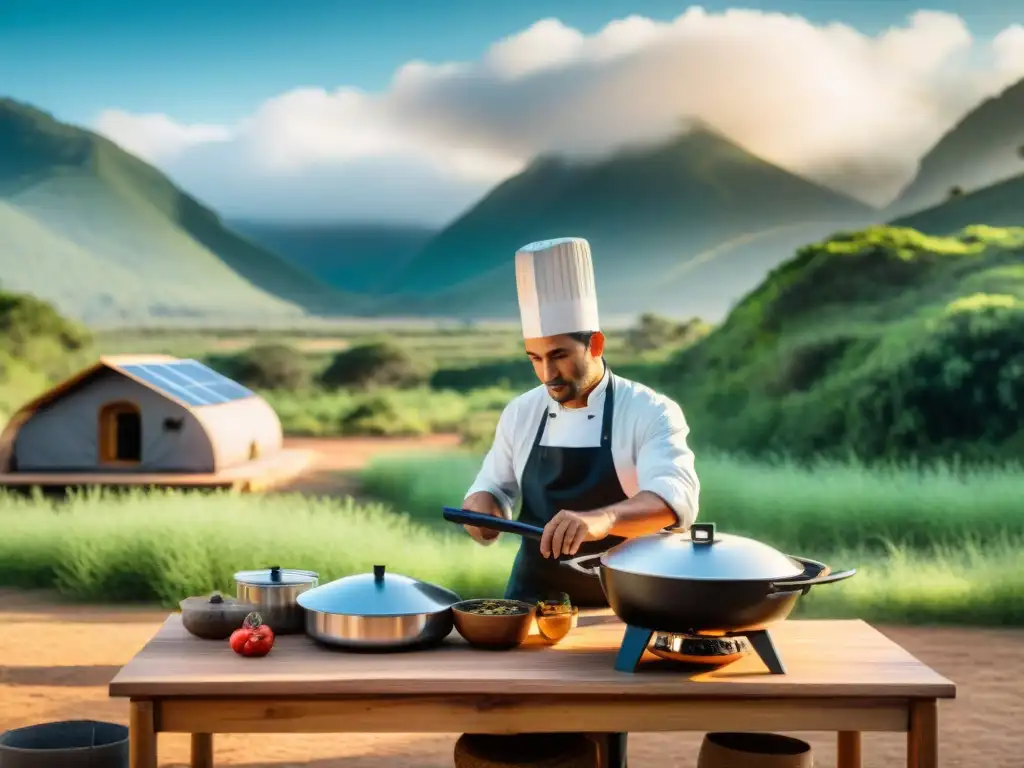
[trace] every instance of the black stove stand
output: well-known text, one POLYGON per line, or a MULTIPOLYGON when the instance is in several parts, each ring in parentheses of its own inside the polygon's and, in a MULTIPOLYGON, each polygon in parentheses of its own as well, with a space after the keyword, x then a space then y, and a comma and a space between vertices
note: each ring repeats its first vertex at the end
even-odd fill
MULTIPOLYGON (((656 631, 635 626, 627 625, 624 637, 615 661, 615 671, 630 673, 635 672, 645 650, 656 631)), ((755 652, 765 664, 771 674, 785 674, 786 670, 768 631, 763 629, 750 632, 725 633, 727 637, 744 637, 749 641, 755 652)))

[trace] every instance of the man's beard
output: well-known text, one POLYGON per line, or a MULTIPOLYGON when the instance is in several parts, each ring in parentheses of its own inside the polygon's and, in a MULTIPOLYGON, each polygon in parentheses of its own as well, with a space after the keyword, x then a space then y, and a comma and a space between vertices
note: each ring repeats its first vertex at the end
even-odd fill
POLYGON ((568 381, 559 377, 550 381, 545 384, 548 389, 550 397, 560 404, 571 400, 578 396, 580 389, 580 382, 568 381), (563 385, 564 389, 554 390, 551 388, 563 385))

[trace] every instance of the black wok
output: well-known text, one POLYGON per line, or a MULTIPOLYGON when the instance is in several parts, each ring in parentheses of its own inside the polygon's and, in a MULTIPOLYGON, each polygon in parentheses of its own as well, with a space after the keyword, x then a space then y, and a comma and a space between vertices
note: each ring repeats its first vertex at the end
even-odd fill
MULTIPOLYGON (((558 558, 560 564, 599 579, 612 611, 627 625, 668 633, 745 633, 760 630, 789 616, 799 597, 813 587, 845 580, 856 573, 855 569, 832 573, 827 565, 813 560, 785 555, 755 540, 715 532, 714 524, 694 524, 688 533, 665 531, 624 541, 601 554, 558 558)), ((449 521, 540 540, 543 528, 446 506, 443 515, 449 521)))

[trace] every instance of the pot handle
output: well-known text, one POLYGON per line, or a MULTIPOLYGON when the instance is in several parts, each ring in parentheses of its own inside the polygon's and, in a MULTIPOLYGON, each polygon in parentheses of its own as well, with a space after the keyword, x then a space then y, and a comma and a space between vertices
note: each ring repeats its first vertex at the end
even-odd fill
POLYGON ((601 554, 591 554, 558 560, 556 561, 561 565, 567 566, 581 574, 595 578, 599 578, 601 554), (592 561, 590 565, 586 565, 587 561, 592 561))
POLYGON ((817 576, 810 579, 798 579, 792 580, 774 581, 770 583, 769 588, 771 593, 798 591, 802 591, 806 594, 812 586, 827 584, 847 579, 855 575, 857 569, 849 569, 849 570, 832 573, 817 576))

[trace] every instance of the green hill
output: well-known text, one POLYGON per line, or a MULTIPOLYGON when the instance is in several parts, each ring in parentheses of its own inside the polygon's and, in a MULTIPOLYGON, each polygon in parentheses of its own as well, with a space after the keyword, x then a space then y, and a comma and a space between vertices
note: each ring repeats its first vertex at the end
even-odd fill
POLYGON ((0 99, 0 282, 12 290, 29 293, 53 302, 62 313, 86 323, 108 325, 164 322, 175 319, 254 322, 313 314, 338 314, 357 310, 353 300, 226 228, 214 213, 177 188, 162 173, 94 133, 57 121, 48 114, 9 99, 0 99))
POLYGON ((997 95, 984 101, 965 115, 921 160, 915 177, 890 207, 891 217, 906 215, 911 212, 937 205, 944 201, 954 187, 970 192, 1024 172, 1024 157, 1021 153, 1024 146, 1024 79, 997 95))
POLYGON ((670 361, 664 374, 693 425, 694 441, 712 447, 762 456, 783 452, 799 458, 854 455, 864 461, 961 456, 966 460, 1020 459, 1024 445, 1024 237, 1024 228, 1004 229, 977 226, 946 237, 931 237, 907 228, 875 227, 806 246, 743 300, 714 332, 670 361))
POLYGON ((842 226, 862 225, 873 218, 871 209, 840 194, 807 181, 754 156, 710 129, 702 127, 661 146, 632 149, 598 161, 574 161, 559 157, 541 157, 520 174, 500 184, 471 209, 433 238, 390 285, 393 306, 430 314, 455 314, 496 317, 516 314, 513 255, 517 248, 531 241, 560 236, 582 236, 591 241, 603 313, 607 316, 648 311, 690 316, 698 305, 707 317, 724 312, 730 300, 755 286, 769 268, 790 254, 797 245, 825 236, 842 226))
POLYGON ((973 225, 983 225, 995 227, 1005 227, 1024 226, 1024 173, 1011 179, 988 186, 967 194, 952 197, 943 203, 892 221, 893 226, 909 227, 930 234, 948 234, 973 225))
POLYGON ((270 250, 298 268, 333 286, 358 294, 375 294, 429 241, 434 231, 424 227, 395 224, 314 224, 235 221, 229 223, 233 229, 270 250))

